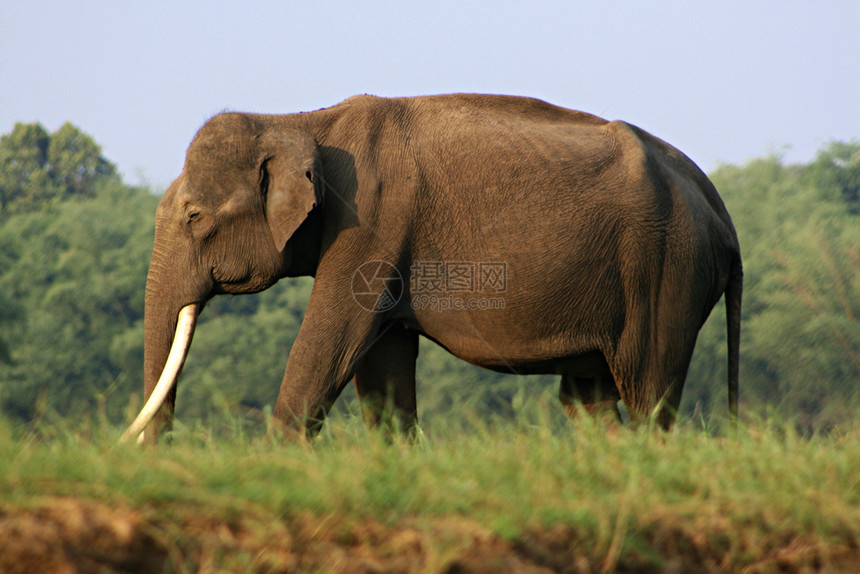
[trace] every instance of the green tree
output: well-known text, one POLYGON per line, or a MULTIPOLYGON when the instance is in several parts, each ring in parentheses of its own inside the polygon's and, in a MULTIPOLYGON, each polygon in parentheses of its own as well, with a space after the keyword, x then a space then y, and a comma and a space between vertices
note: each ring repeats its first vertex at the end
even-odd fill
POLYGON ((130 346, 130 333, 138 331, 143 311, 143 289, 152 233, 152 217, 157 199, 145 190, 125 187, 93 139, 68 122, 51 135, 41 125, 20 123, 0 139, 0 324, 3 328, 0 347, 0 410, 26 421, 46 406, 64 414, 81 414, 103 398, 114 411, 128 400, 127 378, 139 378, 140 358, 132 372, 125 369, 141 354, 142 342, 130 346))
POLYGON ((848 206, 850 212, 854 214, 860 214, 860 142, 832 142, 822 150, 807 171, 815 185, 820 188, 837 192, 848 206))
MULTIPOLYGON (((776 157, 755 160, 742 167, 724 165, 711 176, 725 200, 737 228, 744 258, 745 278, 741 370, 742 408, 759 412, 772 408, 794 419, 806 430, 828 428, 851 419, 860 405, 860 321, 860 222, 852 190, 855 183, 860 184, 860 144, 828 145, 812 163, 805 165, 785 165, 776 157)), ((720 305, 701 332, 690 373, 690 391, 685 397, 684 410, 702 408, 706 411, 724 405, 725 358, 725 316, 720 305)))
MULTIPOLYGON (((12 323, 20 318, 21 314, 20 307, 0 290, 0 333, 5 332, 6 329, 10 327, 12 323)), ((10 343, 7 341, 5 336, 0 336, 0 364, 11 365, 10 343)))
POLYGON ((152 221, 157 199, 143 190, 132 190, 110 179, 97 187, 91 200, 60 203, 52 209, 12 215, 0 227, 0 242, 8 254, 0 278, 0 290, 24 309, 21 317, 5 329, 12 364, 0 374, 0 404, 5 412, 23 420, 31 420, 40 404, 69 416, 93 411, 98 401, 103 399, 114 417, 127 404, 130 391, 138 389, 141 378, 143 291, 152 236, 152 221))
POLYGON ((0 216, 42 209, 56 201, 72 196, 92 196, 97 181, 116 176, 115 167, 102 156, 100 148, 92 138, 68 122, 51 135, 39 124, 17 123, 11 133, 0 137, 0 216))
POLYGON ((54 194, 54 187, 46 168, 50 136, 40 124, 27 124, 17 123, 11 134, 0 137, 0 214, 16 211, 19 207, 40 202, 54 194))
POLYGON ((116 175, 115 167, 101 155, 101 149, 90 136, 82 132, 70 123, 66 123, 51 135, 47 153, 47 160, 51 177, 57 187, 67 194, 82 196, 92 196, 95 191, 96 181, 116 175))

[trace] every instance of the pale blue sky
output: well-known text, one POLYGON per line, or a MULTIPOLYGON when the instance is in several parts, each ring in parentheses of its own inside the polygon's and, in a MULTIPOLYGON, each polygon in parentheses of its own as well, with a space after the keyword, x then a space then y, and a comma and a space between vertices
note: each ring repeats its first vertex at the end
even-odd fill
POLYGON ((529 95, 612 119, 628 120, 675 144, 709 172, 721 162, 738 163, 776 151, 790 161, 808 161, 827 141, 860 139, 860 1, 697 2, 693 1, 507 2, 360 2, 356 1, 262 2, 147 1, 143 2, 5 0, 0 7, 0 132, 8 133, 16 121, 40 121, 51 131, 68 119, 94 137, 131 183, 143 179, 164 188, 180 171, 185 148, 198 127, 212 114, 225 109, 286 114, 329 106, 353 94, 410 95, 464 91, 529 95))

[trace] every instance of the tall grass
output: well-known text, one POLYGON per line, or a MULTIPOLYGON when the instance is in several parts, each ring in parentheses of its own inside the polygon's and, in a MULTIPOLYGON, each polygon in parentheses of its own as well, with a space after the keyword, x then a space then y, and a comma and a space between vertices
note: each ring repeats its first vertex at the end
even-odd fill
POLYGON ((668 554, 691 552, 718 568, 752 564, 796 546, 826 557, 833 547, 854 552, 860 547, 860 432, 853 429, 809 439, 799 436, 790 424, 762 421, 717 437, 688 423, 666 434, 649 429, 608 431, 587 418, 576 425, 558 425, 550 415, 543 420, 485 424, 473 421, 451 431, 439 430, 412 443, 366 431, 357 419, 343 416, 311 444, 279 444, 237 426, 231 438, 214 437, 203 428, 179 428, 172 445, 146 449, 114 444, 120 430, 95 422, 72 429, 60 420, 22 431, 0 421, 0 495, 7 505, 28 507, 47 495, 82 498, 143 510, 155 519, 169 521, 191 512, 219 521, 252 515, 266 530, 302 516, 315 516, 329 528, 357 529, 364 522, 420 525, 451 518, 474 522, 501 539, 516 542, 546 531, 561 532, 566 551, 590 556, 604 566, 624 564, 626 560, 659 564, 668 554))

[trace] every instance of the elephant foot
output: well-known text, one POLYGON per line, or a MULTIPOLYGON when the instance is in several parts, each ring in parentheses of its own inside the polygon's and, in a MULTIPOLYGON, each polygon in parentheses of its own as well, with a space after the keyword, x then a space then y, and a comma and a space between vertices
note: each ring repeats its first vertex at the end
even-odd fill
POLYGON ((613 400, 608 400, 591 403, 583 403, 578 401, 574 401, 563 404, 563 408, 571 421, 581 420, 583 414, 588 416, 606 429, 607 432, 614 432, 623 428, 623 421, 617 405, 617 401, 613 400))

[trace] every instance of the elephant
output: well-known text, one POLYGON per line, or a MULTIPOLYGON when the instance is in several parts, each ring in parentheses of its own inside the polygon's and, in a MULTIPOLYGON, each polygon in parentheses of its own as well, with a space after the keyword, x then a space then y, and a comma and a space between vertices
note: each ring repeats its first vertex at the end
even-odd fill
POLYGON ((369 426, 397 423, 401 429, 413 429, 417 419, 415 369, 420 335, 467 362, 504 373, 561 375, 559 398, 567 412, 617 417, 619 399, 635 421, 652 420, 667 430, 674 422, 698 332, 721 296, 726 295, 729 412, 737 417, 739 340, 743 275, 739 243, 729 213, 713 184, 694 162, 672 146, 636 126, 556 106, 537 99, 499 95, 453 94, 397 98, 363 95, 311 112, 277 115, 225 112, 214 116, 199 129, 188 148, 182 172, 164 194, 156 211, 155 236, 145 295, 144 408, 124 436, 152 441, 172 424, 178 379, 200 310, 213 295, 262 292, 283 277, 313 276, 314 284, 303 321, 289 355, 272 417, 282 431, 304 438, 316 431, 343 388, 353 379, 369 426))

